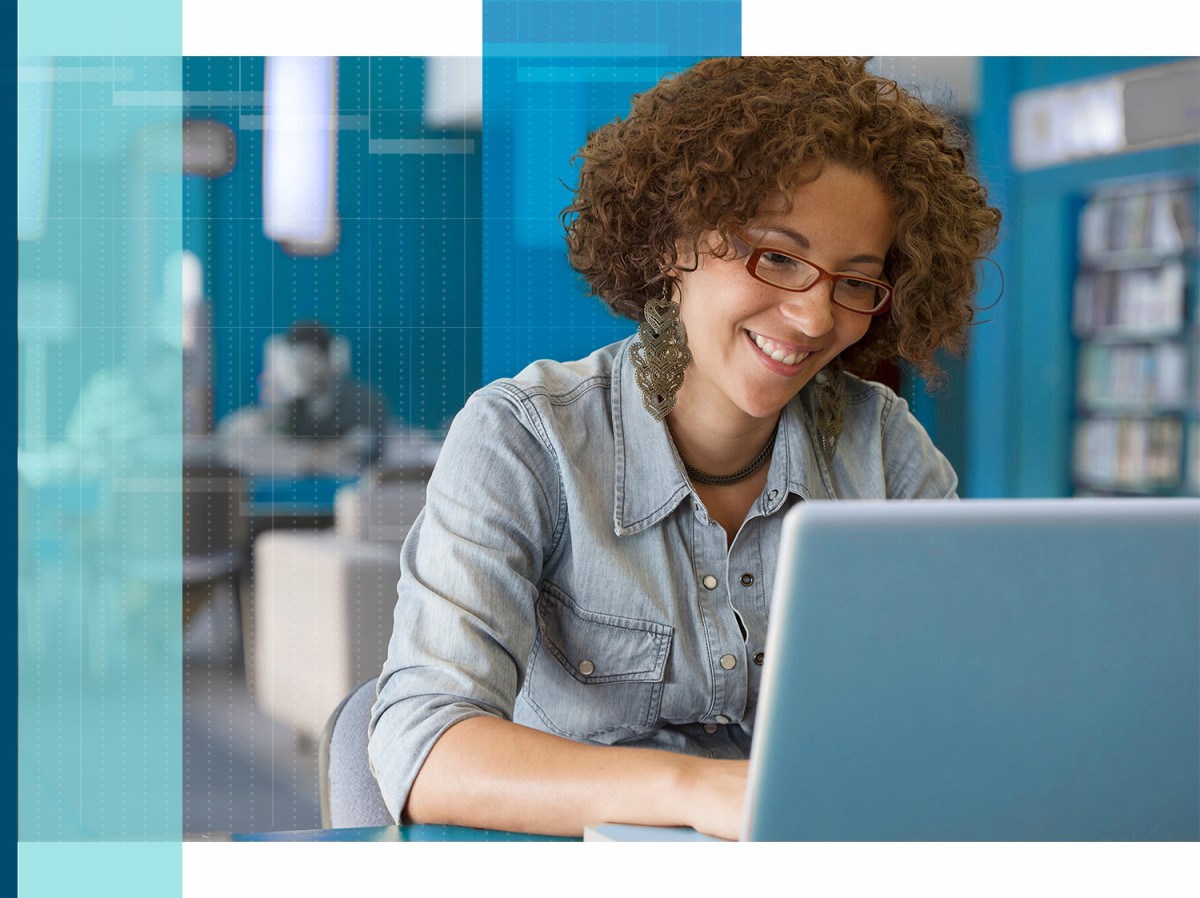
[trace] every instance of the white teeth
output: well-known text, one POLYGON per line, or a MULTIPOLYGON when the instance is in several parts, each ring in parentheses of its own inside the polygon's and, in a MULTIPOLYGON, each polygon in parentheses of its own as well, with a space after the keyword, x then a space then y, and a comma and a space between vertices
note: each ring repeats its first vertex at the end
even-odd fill
POLYGON ((750 331, 756 344, 764 354, 776 361, 789 366, 794 365, 806 357, 808 353, 790 353, 786 350, 778 346, 772 341, 750 331))

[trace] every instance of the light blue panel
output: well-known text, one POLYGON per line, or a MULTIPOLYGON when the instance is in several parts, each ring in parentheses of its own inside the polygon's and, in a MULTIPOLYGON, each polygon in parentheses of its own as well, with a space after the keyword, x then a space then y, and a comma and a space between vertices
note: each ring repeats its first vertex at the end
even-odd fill
POLYGON ((178 842, 131 843, 95 842, 55 843, 41 842, 20 842, 17 847, 17 890, 21 898, 79 896, 94 898, 161 898, 172 893, 179 894, 182 875, 182 845, 178 842))
POLYGON ((178 839, 181 816, 180 548, 181 386, 181 276, 171 263, 181 244, 181 132, 177 108, 115 106, 113 84, 87 77, 119 67, 138 91, 179 91, 179 58, 75 59, 53 63, 52 132, 99 133, 123 150, 95 158, 52 140, 45 232, 20 244, 18 329, 24 405, 18 431, 18 469, 25 496, 29 551, 21 560, 19 582, 19 838, 32 841, 178 839))
POLYGON ((49 172, 49 158, 52 82, 42 75, 48 71, 49 59, 31 57, 23 67, 27 76, 18 80, 17 91, 18 140, 17 147, 17 235, 19 240, 36 239, 44 229, 49 172))
POLYGON ((29 112, 50 117, 44 228, 19 243, 18 376, 23 392, 17 423, 20 549, 18 563, 17 750, 19 891, 22 896, 78 894, 167 896, 181 892, 181 572, 180 485, 182 420, 179 276, 171 276, 171 260, 181 247, 180 7, 151 0, 102 4, 43 0, 19 3, 18 72, 47 85, 48 108, 29 112))
POLYGON ((150 0, 106 0, 102 3, 85 0, 18 0, 18 54, 23 57, 41 54, 69 56, 144 55, 180 55, 182 47, 182 4, 150 0))

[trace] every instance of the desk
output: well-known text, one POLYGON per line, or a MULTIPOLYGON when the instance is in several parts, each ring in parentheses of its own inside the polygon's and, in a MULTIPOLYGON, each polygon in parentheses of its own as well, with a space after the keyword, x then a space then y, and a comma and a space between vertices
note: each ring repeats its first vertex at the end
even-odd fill
POLYGON ((307 531, 331 530, 335 523, 336 496, 340 489, 359 480, 358 474, 340 474, 293 476, 256 474, 247 477, 240 513, 240 550, 249 561, 242 571, 240 590, 243 602, 241 624, 245 633, 244 646, 245 664, 249 689, 254 692, 257 673, 255 654, 256 602, 256 542, 261 535, 272 530, 307 531))
POLYGON ((184 841, 195 842, 580 842, 578 838, 546 836, 444 825, 392 825, 388 826, 333 829, 323 829, 245 834, 237 833, 201 833, 184 835, 184 841))
POLYGON ((256 517, 273 513, 282 514, 309 515, 333 514, 337 491, 343 486, 357 482, 360 475, 346 475, 274 476, 256 475, 250 477, 249 499, 249 512, 256 517))

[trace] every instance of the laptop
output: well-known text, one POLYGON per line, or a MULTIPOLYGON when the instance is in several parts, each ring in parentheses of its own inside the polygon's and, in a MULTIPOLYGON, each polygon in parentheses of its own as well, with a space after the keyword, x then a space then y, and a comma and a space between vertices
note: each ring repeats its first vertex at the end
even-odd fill
MULTIPOLYGON (((742 840, 758 841, 1147 841, 1200 839, 1200 499, 1080 499, 801 503, 785 519, 749 776, 742 840)), ((691 840, 708 838, 686 829, 601 824, 584 833, 587 840, 691 840)))

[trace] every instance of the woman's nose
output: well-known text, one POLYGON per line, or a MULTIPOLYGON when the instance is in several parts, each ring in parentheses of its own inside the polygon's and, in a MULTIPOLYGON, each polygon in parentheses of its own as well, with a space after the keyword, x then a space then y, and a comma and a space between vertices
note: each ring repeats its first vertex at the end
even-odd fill
POLYGON ((827 282, 819 282, 802 292, 786 292, 780 306, 782 314, 792 324, 809 337, 820 337, 834 328, 834 306, 831 293, 834 284, 827 282))

